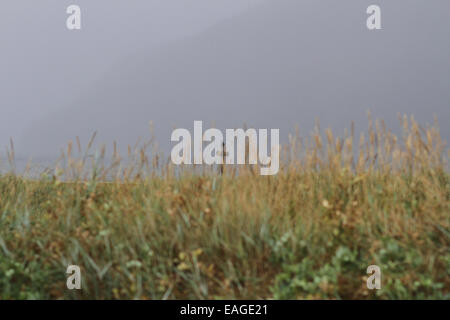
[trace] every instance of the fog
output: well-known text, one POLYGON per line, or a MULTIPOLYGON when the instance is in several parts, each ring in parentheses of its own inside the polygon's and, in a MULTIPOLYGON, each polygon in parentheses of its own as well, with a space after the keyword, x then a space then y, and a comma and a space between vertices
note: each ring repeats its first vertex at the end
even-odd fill
POLYGON ((322 127, 332 127, 340 134, 354 119, 359 129, 367 127, 366 112, 370 109, 375 117, 382 117, 391 126, 397 126, 397 113, 413 114, 423 125, 433 121, 433 114, 438 117, 444 138, 450 138, 448 123, 450 112, 450 2, 446 0, 421 1, 417 0, 377 1, 382 10, 382 30, 369 31, 366 26, 366 9, 374 1, 358 0, 333 1, 329 0, 199 0, 71 1, 51 0, 28 1, 4 0, 0 6, 0 111, 0 145, 6 146, 11 135, 14 139, 20 157, 52 157, 69 141, 79 135, 84 145, 94 131, 98 131, 98 141, 109 144, 115 139, 122 146, 136 142, 139 136, 149 138, 148 122, 153 121, 158 142, 165 149, 170 146, 170 133, 174 127, 192 128, 194 119, 223 128, 248 127, 265 128, 280 128, 284 138, 298 123, 301 134, 307 135, 313 127, 315 118, 319 118, 322 127), (68 31, 65 26, 65 8, 74 2, 82 8, 82 31, 68 31))

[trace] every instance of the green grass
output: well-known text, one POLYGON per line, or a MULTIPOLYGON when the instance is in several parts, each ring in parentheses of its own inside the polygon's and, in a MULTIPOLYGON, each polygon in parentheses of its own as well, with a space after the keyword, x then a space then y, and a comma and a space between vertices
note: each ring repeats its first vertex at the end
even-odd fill
POLYGON ((421 129, 416 123, 405 120, 404 139, 399 139, 382 128, 381 122, 375 130, 370 127, 367 139, 361 138, 357 157, 352 136, 336 138, 328 131, 324 142, 317 133, 302 142, 295 136, 283 152, 283 166, 277 176, 258 176, 247 166, 238 171, 228 167, 223 175, 208 170, 198 175, 187 169, 176 176, 170 165, 163 166, 146 158, 144 151, 138 153, 139 164, 132 168, 115 168, 121 177, 108 182, 103 178, 113 170, 96 163, 96 173, 85 177, 81 174, 87 164, 71 155, 71 145, 66 155, 69 166, 35 180, 14 173, 0 176, 0 299, 352 299, 450 299, 450 179, 446 151, 436 128, 421 129), (66 267, 72 264, 80 265, 82 272, 82 290, 66 290, 66 267), (382 290, 368 290, 366 268, 373 264, 379 265, 382 272, 382 290))

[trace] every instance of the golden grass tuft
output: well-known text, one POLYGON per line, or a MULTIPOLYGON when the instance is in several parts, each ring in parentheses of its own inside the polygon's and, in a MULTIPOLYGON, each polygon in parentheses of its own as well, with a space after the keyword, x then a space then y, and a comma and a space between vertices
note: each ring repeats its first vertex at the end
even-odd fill
POLYGON ((353 129, 342 137, 335 137, 329 129, 322 135, 317 129, 308 139, 292 135, 282 152, 282 166, 278 175, 269 177, 255 175, 250 167, 229 167, 222 175, 217 168, 176 169, 159 155, 149 159, 146 145, 141 148, 129 148, 129 160, 124 164, 115 145, 113 161, 105 161, 105 148, 93 158, 82 151, 78 140, 76 152, 71 143, 61 156, 61 163, 52 174, 43 174, 37 180, 11 173, 0 176, 0 299, 42 299, 236 299, 397 299, 450 298, 450 181, 448 171, 448 152, 436 126, 420 127, 414 120, 404 117, 403 134, 400 138, 388 131, 382 121, 369 122, 368 134, 355 138, 353 129), (82 268, 82 291, 66 290, 66 269, 72 263, 82 268), (367 290, 365 269, 372 264, 380 265, 382 272, 382 289, 378 291, 367 290))

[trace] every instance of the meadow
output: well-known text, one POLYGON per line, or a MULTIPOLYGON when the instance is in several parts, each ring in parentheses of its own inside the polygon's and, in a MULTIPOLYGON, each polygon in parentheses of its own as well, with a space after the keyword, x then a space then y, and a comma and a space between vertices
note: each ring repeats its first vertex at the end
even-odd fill
MULTIPOLYGON (((449 151, 442 140, 437 125, 422 127, 412 119, 404 117, 402 121, 403 133, 399 136, 392 134, 381 121, 370 121, 366 134, 356 138, 352 128, 341 137, 335 137, 330 130, 316 131, 304 139, 294 132, 282 150, 279 174, 272 176, 259 176, 254 166, 225 166, 221 168, 176 168, 156 154, 150 157, 145 147, 130 150, 126 165, 115 149, 113 162, 103 162, 105 150, 99 150, 96 157, 88 157, 90 151, 83 151, 79 143, 70 143, 62 156, 61 164, 34 177, 11 171, 0 176, 0 299, 450 299, 450 178, 448 168, 449 151), (68 290, 66 268, 73 264, 80 265, 82 273, 82 290, 68 290), (368 290, 366 268, 374 264, 380 266, 382 290, 368 290)), ((9 158, 13 162, 14 155, 11 147, 9 158)))

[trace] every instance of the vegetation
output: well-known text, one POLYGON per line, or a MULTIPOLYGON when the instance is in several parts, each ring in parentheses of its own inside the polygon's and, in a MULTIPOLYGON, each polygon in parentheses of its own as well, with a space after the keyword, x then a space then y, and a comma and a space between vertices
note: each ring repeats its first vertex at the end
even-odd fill
POLYGON ((249 166, 226 168, 222 174, 215 167, 177 170, 169 164, 162 164, 158 155, 149 160, 144 149, 129 150, 131 160, 123 167, 116 151, 113 163, 106 165, 101 151, 97 158, 75 156, 70 144, 59 167, 36 178, 11 173, 0 176, 0 299, 11 299, 317 299, 450 299, 450 179, 448 171, 448 151, 441 140, 437 126, 422 128, 412 119, 404 118, 404 135, 400 139, 385 129, 382 122, 377 122, 355 143, 352 131, 338 139, 329 130, 320 135, 318 130, 305 140, 294 135, 283 149, 283 164, 277 176, 260 176, 249 166), (373 264, 380 266, 382 273, 382 290, 370 290, 366 288, 367 267, 373 264), (66 268, 74 263, 82 269, 82 290, 68 290, 66 268))

